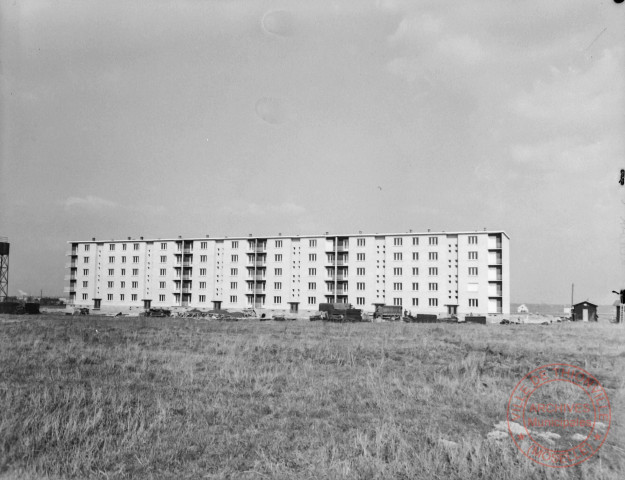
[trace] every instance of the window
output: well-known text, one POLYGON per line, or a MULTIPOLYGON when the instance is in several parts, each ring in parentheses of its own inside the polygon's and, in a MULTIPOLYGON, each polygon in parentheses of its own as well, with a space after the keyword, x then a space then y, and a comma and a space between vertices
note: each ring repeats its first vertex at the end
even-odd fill
POLYGON ((83 281, 83 288, 87 288, 88 286, 88 281, 83 281))
POLYGON ((90 249, 90 245, 84 245, 84 251, 89 251, 90 249))
POLYGON ((167 259, 167 257, 165 256, 160 256, 160 262, 162 263, 166 263, 167 259))
POLYGON ((317 245, 317 241, 316 239, 312 239, 310 240, 309 241, 309 247, 316 247, 317 245))
POLYGON ((231 295, 230 298, 230 303, 237 303, 237 296, 235 295, 231 295))
POLYGON ((83 269, 83 275, 89 275, 89 269, 83 269))
POLYGON ((167 243, 161 243, 160 246, 161 250, 166 250, 167 248, 167 243))
POLYGON ((275 276, 282 276, 282 268, 275 268, 274 271, 275 276))
POLYGON ((138 276, 139 274, 139 269, 133 269, 132 271, 132 275, 134 276, 138 276))
POLYGON ((438 268, 436 267, 429 267, 428 271, 428 275, 433 276, 437 276, 438 274, 438 268))
MULTIPOLYGON (((237 276, 238 274, 238 268, 231 268, 230 272, 231 276, 237 276)), ((205 271, 204 276, 206 273, 206 269, 201 269, 200 268, 200 273, 203 270, 205 271)))
POLYGON ((277 262, 281 262, 282 260, 282 254, 275 254, 275 261, 277 262))
POLYGON ((282 288, 282 283, 280 282, 274 282, 274 289, 277 290, 281 290, 282 288))
POLYGON ((437 307, 438 305, 438 299, 436 298, 430 298, 428 299, 429 303, 429 306, 432 307, 437 307))
POLYGON ((357 297, 357 305, 364 305, 365 303, 365 298, 363 297, 357 297))
POLYGON ((413 282, 412 285, 412 290, 414 291, 418 291, 419 289, 419 283, 417 282, 413 282))
POLYGON ((131 301, 137 301, 138 299, 138 295, 136 294, 131 294, 131 301))
POLYGON ((199 288, 202 289, 206 289, 206 287, 207 283, 203 281, 199 282, 199 288))
POLYGON ((166 274, 166 269, 160 269, 159 272, 160 276, 165 276, 166 274))
POLYGON ((357 253, 357 261, 364 261, 365 259, 365 253, 357 253))
POLYGON ((308 289, 311 290, 316 290, 316 282, 309 282, 308 285, 308 289))
POLYGON ((199 295, 199 302, 201 303, 205 303, 206 301, 206 295, 199 295))
POLYGON ((199 271, 200 276, 206 276, 207 272, 207 269, 205 268, 200 268, 199 271))
POLYGON ((160 282, 159 283, 159 288, 161 289, 165 289, 166 287, 166 282, 162 281, 160 282))
POLYGON ((238 286, 237 283, 238 282, 230 282, 230 286, 231 290, 236 290, 238 286))
POLYGON ((133 244, 133 249, 136 251, 140 250, 139 249, 139 245, 140 244, 137 243, 133 244))
POLYGON ((429 237, 429 245, 438 245, 438 237, 429 237))
POLYGON ((402 289, 402 283, 397 282, 393 284, 393 290, 397 291, 401 291, 402 289))
POLYGON ((122 256, 121 258, 121 262, 124 263, 126 263, 126 258, 127 258, 126 256, 122 256))
POLYGON ((125 288, 125 281, 121 281, 120 284, 120 286, 122 289, 125 288))
POLYGON ((418 276, 419 274, 419 268, 417 267, 413 267, 412 270, 412 275, 414 276, 418 276))
POLYGON ((114 269, 108 269, 108 274, 109 276, 113 276, 114 274, 114 269))
POLYGON ((231 260, 233 263, 238 262, 238 255, 234 254, 232 255, 231 256, 231 260))
POLYGON ((311 305, 315 305, 317 303, 316 298, 317 297, 308 297, 308 304, 311 305))
POLYGON ((393 259, 396 261, 401 261, 402 259, 402 253, 400 252, 395 252, 393 255, 393 259))
POLYGON ((125 301, 125 294, 120 294, 120 301, 125 301))
POLYGON ((112 251, 116 250, 115 249, 115 244, 110 244, 109 246, 109 250, 112 251))
POLYGON ((122 244, 122 250, 125 251, 127 250, 127 244, 122 244))
POLYGON ((166 296, 164 294, 160 294, 158 298, 159 298, 159 302, 165 302, 166 296))
POLYGON ((234 249, 238 249, 239 245, 239 242, 237 241, 232 241, 231 244, 231 248, 234 249))
POLYGON ((139 263, 139 256, 133 256, 133 263, 139 263))
POLYGON ((400 267, 397 267, 393 268, 393 274, 396 276, 401 276, 402 274, 402 268, 400 267))
POLYGON ((478 299, 476 299, 472 298, 474 299, 469 299, 469 307, 478 307, 478 299))
POLYGON ((313 253, 314 254, 309 254, 309 261, 316 261, 317 257, 317 255, 313 253))
POLYGON ((412 260, 414 261, 418 261, 419 259, 419 252, 413 252, 412 255, 412 260))
POLYGON ((412 245, 419 245, 419 238, 417 237, 413 237, 412 240, 412 245))
POLYGON ((107 283, 107 287, 110 288, 114 288, 114 282, 112 281, 108 281, 107 283))
POLYGON ((275 240, 275 247, 277 248, 281 248, 282 246, 282 240, 275 240))
POLYGON ((418 306, 419 304, 419 299, 417 298, 412 298, 412 306, 418 306))
POLYGON ((365 268, 361 267, 357 268, 357 274, 358 276, 362 276, 365 275, 365 268))
POLYGON ((469 236, 468 239, 468 243, 471 244, 477 244, 478 242, 478 237, 476 236, 469 236))
POLYGON ((394 240, 394 245, 397 246, 401 246, 402 244, 402 238, 400 237, 395 237, 394 240))
POLYGON ((137 281, 133 281, 132 284, 131 283, 133 289, 137 289, 138 287, 138 283, 137 281))
POLYGON ((478 258, 478 252, 476 251, 470 251, 469 250, 468 255, 469 260, 477 260, 478 258))
POLYGON ((83 261, 85 263, 89 263, 89 256, 84 256, 83 261))
POLYGON ((468 271, 469 276, 477 276, 478 274, 478 268, 476 267, 470 267, 469 266, 468 271))
POLYGON ((115 257, 113 256, 109 256, 108 259, 108 263, 114 263, 115 261, 115 257))
POLYGON ((429 252, 428 256, 429 258, 429 260, 438 260, 438 252, 429 252))
POLYGON ((357 241, 357 246, 365 246, 366 244, 366 239, 364 238, 358 238, 357 241))
POLYGON ((206 263, 207 261, 207 255, 201 255, 200 258, 200 262, 202 263, 206 263))
POLYGON ((88 294, 84 293, 83 292, 82 297, 83 300, 87 300, 88 298, 88 294))
POLYGON ((274 296, 274 304, 281 304, 281 296, 274 296))
POLYGON ((402 299, 400 298, 393 298, 393 305, 398 306, 402 306, 402 299))
POLYGON ((316 276, 316 268, 309 268, 308 271, 309 276, 316 276))
POLYGON ((429 291, 437 291, 438 289, 438 283, 434 283, 429 283, 428 285, 429 291))
POLYGON ((203 250, 207 249, 208 242, 204 241, 203 240, 200 244, 200 249, 205 249, 203 250))
POLYGON ((126 275, 126 269, 122 268, 121 271, 121 275, 124 276, 126 275))
POLYGON ((107 301, 112 301, 113 299, 113 294, 107 294, 107 301))
POLYGON ((357 282, 357 290, 365 290, 365 283, 363 282, 357 282))

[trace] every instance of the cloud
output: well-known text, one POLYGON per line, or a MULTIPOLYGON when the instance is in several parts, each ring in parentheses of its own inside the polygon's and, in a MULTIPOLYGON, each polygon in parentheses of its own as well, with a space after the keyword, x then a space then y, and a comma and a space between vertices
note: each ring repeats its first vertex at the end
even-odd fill
POLYGON ((300 215, 306 212, 306 210, 303 206, 290 202, 285 202, 278 204, 260 204, 252 202, 240 202, 239 204, 232 206, 228 206, 223 209, 224 213, 230 215, 248 215, 252 216, 269 215, 291 216, 300 215))
POLYGON ((77 197, 69 197, 63 202, 65 210, 100 210, 120 207, 117 203, 103 198, 90 195, 83 198, 77 197))
POLYGON ((96 196, 88 195, 84 197, 68 197, 63 203, 64 209, 68 212, 102 212, 107 211, 111 212, 116 210, 130 213, 153 214, 162 214, 166 213, 166 209, 162 206, 158 205, 123 205, 114 201, 96 196))

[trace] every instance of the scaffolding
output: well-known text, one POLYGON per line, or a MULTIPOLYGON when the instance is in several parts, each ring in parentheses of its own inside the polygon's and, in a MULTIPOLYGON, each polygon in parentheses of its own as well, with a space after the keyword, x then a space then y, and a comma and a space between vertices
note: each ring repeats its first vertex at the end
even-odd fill
POLYGON ((9 245, 8 238, 0 236, 0 302, 4 302, 7 301, 8 293, 9 265, 9 245))

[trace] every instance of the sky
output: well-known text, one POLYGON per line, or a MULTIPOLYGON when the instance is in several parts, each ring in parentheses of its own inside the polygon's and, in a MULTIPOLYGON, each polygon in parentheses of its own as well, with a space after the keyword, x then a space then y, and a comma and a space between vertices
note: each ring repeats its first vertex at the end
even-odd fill
POLYGON ((607 0, 473 0, 469 3, 434 0, 325 1, 197 0, 0 1, 0 234, 11 242, 9 292, 62 296, 68 240, 147 237, 325 234, 423 231, 504 230, 511 238, 511 301, 533 303, 568 303, 574 282, 576 299, 610 305, 617 297, 610 291, 625 288, 625 187, 618 184, 620 169, 625 167, 625 4, 607 0))

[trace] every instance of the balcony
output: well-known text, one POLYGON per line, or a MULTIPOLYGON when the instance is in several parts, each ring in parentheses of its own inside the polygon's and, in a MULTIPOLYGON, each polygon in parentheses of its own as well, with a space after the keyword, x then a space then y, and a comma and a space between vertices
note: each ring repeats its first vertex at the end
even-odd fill
POLYGON ((266 261, 262 260, 255 260, 257 261, 253 261, 249 262, 247 266, 252 268, 254 267, 258 268, 262 268, 266 267, 266 261))
POLYGON ((338 288, 335 290, 332 288, 328 288, 326 293, 328 294, 335 295, 333 294, 340 295, 348 295, 348 290, 345 288, 338 288))
POLYGON ((253 288, 248 288, 248 289, 247 293, 250 294, 263 295, 267 292, 266 291, 264 288, 260 288, 257 287, 253 288))
POLYGON ((340 274, 336 275, 328 275, 327 278, 328 281, 346 281, 348 280, 348 276, 345 274, 340 274))
POLYGON ((73 249, 66 254, 69 256, 76 256, 78 255, 78 251, 77 249, 73 249))
POLYGON ((76 275, 75 274, 71 274, 69 275, 65 275, 64 278, 65 281, 76 281, 77 279, 76 275))
POLYGON ((261 253, 266 253, 266 244, 258 244, 255 246, 250 246, 249 250, 250 252, 261 253))
POLYGON ((183 287, 182 289, 182 293, 191 293, 192 289, 191 287, 183 287))
POLYGON ((69 285, 71 286, 65 286, 64 289, 64 293, 75 293, 75 286, 73 285, 69 285))
POLYGON ((178 262, 176 263, 175 268, 186 267, 191 267, 192 265, 192 261, 186 260, 188 261, 178 262))
POLYGON ((246 280, 251 281, 265 281, 266 279, 264 275, 258 274, 256 275, 249 275, 246 280))
POLYGON ((77 268, 77 262, 75 261, 70 261, 72 262, 68 262, 65 264, 65 268, 77 268))

